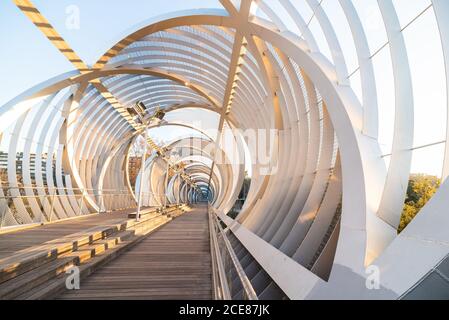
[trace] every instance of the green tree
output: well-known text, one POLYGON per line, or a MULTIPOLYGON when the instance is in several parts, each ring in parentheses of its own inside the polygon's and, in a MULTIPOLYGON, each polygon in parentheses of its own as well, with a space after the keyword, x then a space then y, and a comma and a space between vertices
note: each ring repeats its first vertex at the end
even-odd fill
POLYGON ((233 207, 228 214, 231 218, 235 219, 238 215, 243 206, 248 194, 251 184, 251 177, 249 176, 247 171, 245 171, 245 176, 242 187, 237 200, 233 207))
POLYGON ((420 211, 427 203, 437 191, 441 183, 441 180, 434 176, 430 176, 421 174, 415 174, 417 175, 412 175, 409 181, 406 200, 403 210, 399 228, 398 231, 399 233, 403 231, 412 220, 418 215, 420 211))

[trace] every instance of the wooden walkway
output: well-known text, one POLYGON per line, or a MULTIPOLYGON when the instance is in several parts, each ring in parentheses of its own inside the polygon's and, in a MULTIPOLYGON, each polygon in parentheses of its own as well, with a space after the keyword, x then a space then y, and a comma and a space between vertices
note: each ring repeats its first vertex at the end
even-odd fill
POLYGON ((51 240, 62 238, 71 234, 84 231, 90 228, 104 225, 117 224, 128 220, 128 214, 135 211, 135 209, 130 209, 128 210, 117 211, 110 213, 88 215, 74 219, 57 222, 33 228, 4 234, 0 234, 0 261, 22 250, 41 245, 51 240))
POLYGON ((91 299, 95 300, 116 299, 137 299, 152 300, 169 299, 173 300, 188 299, 197 300, 212 299, 212 277, 207 206, 198 206, 169 223, 149 236, 130 250, 97 271, 81 283, 81 289, 64 293, 59 299, 91 299))

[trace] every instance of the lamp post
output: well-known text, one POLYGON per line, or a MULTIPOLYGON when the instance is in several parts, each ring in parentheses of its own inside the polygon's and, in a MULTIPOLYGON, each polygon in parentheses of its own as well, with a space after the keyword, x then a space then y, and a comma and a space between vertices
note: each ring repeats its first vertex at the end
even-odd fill
POLYGON ((152 120, 155 119, 160 121, 165 117, 165 112, 158 107, 155 113, 151 116, 144 116, 146 112, 147 108, 143 102, 139 101, 133 106, 135 107, 130 108, 133 113, 136 114, 140 121, 144 127, 143 137, 144 139, 145 149, 142 156, 141 161, 140 180, 139 187, 138 200, 138 204, 136 216, 136 221, 140 220, 143 193, 142 193, 145 168, 146 156, 148 152, 148 129, 151 124, 152 120))
POLYGON ((167 168, 165 180, 165 189, 164 206, 164 211, 167 207, 168 189, 169 176, 170 170, 170 164, 171 163, 167 162, 167 168))
POLYGON ((142 198, 143 192, 142 194, 144 176, 145 168, 146 157, 148 150, 147 140, 148 136, 148 131, 147 133, 148 128, 149 127, 145 126, 143 137, 144 137, 144 143, 145 147, 142 155, 141 162, 141 168, 139 186, 138 200, 138 204, 136 216, 136 221, 140 221, 140 217, 142 202, 142 198))
POLYGON ((136 114, 140 121, 144 127, 143 131, 144 145, 145 147, 142 155, 141 162, 141 167, 138 198, 138 204, 136 216, 136 221, 140 220, 143 192, 142 193, 145 168, 146 156, 148 152, 148 128, 151 123, 152 117, 145 119, 144 115, 146 112, 146 107, 144 103, 139 101, 133 106, 135 107, 130 108, 134 114, 136 114))

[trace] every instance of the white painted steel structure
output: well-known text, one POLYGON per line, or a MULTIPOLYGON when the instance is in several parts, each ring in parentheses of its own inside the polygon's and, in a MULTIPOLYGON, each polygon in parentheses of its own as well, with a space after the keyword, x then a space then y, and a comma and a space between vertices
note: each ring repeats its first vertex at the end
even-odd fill
MULTIPOLYGON (((259 298, 322 299, 396 299, 410 296, 425 297, 419 290, 432 281, 435 292, 428 296, 445 297, 449 296, 449 278, 446 258, 449 253, 449 180, 449 147, 444 153, 442 187, 419 215, 399 236, 397 230, 411 170, 415 136, 416 87, 404 31, 428 13, 438 27, 442 55, 446 72, 446 84, 449 92, 449 3, 445 0, 417 1, 423 8, 404 25, 397 1, 385 0, 372 1, 384 25, 386 43, 373 49, 369 31, 360 16, 361 6, 356 1, 340 0, 332 3, 339 11, 328 10, 329 1, 257 0, 221 0, 222 9, 182 11, 146 21, 125 35, 90 68, 69 57, 78 70, 61 75, 27 91, 0 109, 1 130, 10 132, 7 181, 0 181, 12 201, 1 200, 2 226, 9 226, 49 220, 51 195, 57 190, 56 200, 51 201, 51 210, 58 219, 106 209, 111 210, 134 206, 136 199, 130 184, 127 170, 129 150, 142 130, 122 108, 142 100, 151 114, 160 105, 167 113, 194 108, 216 113, 219 120, 218 136, 213 136, 193 124, 169 124, 187 126, 202 136, 180 138, 166 146, 167 152, 182 151, 182 170, 172 170, 157 150, 146 160, 143 180, 144 205, 159 206, 167 203, 195 202, 210 188, 214 212, 227 226, 226 233, 245 273, 259 298), (268 165, 254 162, 251 188, 246 203, 235 220, 226 215, 237 200, 245 174, 245 139, 236 132, 232 142, 238 153, 231 157, 221 138, 232 129, 276 130, 276 146, 268 165), (387 163, 379 136, 383 123, 381 104, 384 93, 376 80, 375 58, 387 49, 393 81, 394 98, 389 106, 394 112, 393 137, 387 163), (22 186, 17 180, 16 156, 19 144, 23 151, 22 186), (30 178, 30 157, 46 166, 45 184, 41 165, 35 165, 35 183, 30 178), (379 288, 371 289, 369 284, 375 272, 379 270, 379 288), (351 40, 342 41, 340 24, 345 25, 351 40), (121 197, 105 197, 106 190, 120 190, 121 197), (352 46, 354 60, 350 64, 347 46, 352 46), (218 154, 229 161, 217 162, 218 154), (208 148, 213 141, 219 148, 208 148)), ((28 1, 15 1, 24 12, 33 5, 28 1)), ((41 24, 39 28, 54 42, 46 26, 41 24)), ((446 115, 449 104, 446 90, 444 94, 446 115)), ((64 54, 72 50, 68 47, 59 48, 64 54)), ((230 292, 237 298, 242 292, 230 292)))

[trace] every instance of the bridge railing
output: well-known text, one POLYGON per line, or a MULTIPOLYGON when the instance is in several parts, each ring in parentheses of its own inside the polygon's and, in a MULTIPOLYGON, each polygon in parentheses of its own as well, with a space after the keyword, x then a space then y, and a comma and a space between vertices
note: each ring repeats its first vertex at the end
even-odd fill
POLYGON ((240 262, 228 238, 227 233, 213 208, 209 206, 208 210, 209 214, 209 224, 211 244, 212 265, 214 296, 216 300, 230 300, 234 299, 249 300, 258 300, 257 295, 240 262))
MULTIPOLYGON (((134 196, 129 190, 95 189, 87 189, 51 187, 23 186, 8 186, 2 185, 0 188, 0 230, 31 225, 48 223, 70 219, 91 214, 110 212, 116 210, 123 210, 136 208, 137 204, 134 196)), ((142 196, 144 200, 154 195, 150 193, 143 193, 142 196)))

